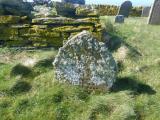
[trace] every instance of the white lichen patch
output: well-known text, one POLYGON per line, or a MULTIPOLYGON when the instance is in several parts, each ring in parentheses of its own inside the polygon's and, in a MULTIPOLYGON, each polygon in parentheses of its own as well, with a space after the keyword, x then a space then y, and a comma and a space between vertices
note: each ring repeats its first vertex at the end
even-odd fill
POLYGON ((71 38, 63 47, 59 49, 59 52, 55 59, 53 63, 55 70, 56 78, 60 81, 67 81, 75 85, 87 86, 91 85, 98 86, 104 86, 107 88, 113 87, 112 86, 115 81, 116 77, 116 64, 112 56, 109 52, 107 48, 105 47, 104 43, 100 43, 88 32, 84 31, 79 34, 71 38))
POLYGON ((37 60, 38 59, 32 58, 26 58, 28 59, 23 60, 22 64, 29 67, 32 67, 36 64, 37 60))

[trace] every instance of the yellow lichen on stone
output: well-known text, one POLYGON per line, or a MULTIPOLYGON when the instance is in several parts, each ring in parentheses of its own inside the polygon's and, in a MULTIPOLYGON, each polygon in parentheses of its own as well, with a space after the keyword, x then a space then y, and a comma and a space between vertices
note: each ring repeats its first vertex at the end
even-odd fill
POLYGON ((19 16, 5 15, 7 16, 0 16, 0 24, 11 24, 18 23, 21 19, 21 17, 19 16))
POLYGON ((18 36, 18 29, 12 28, 5 26, 1 25, 0 28, 0 32, 1 30, 0 35, 0 39, 3 40, 10 40, 14 38, 16 36, 18 36))
POLYGON ((64 26, 62 27, 57 27, 52 29, 52 31, 56 32, 54 31, 59 32, 65 32, 69 33, 76 32, 80 32, 84 30, 87 30, 92 31, 93 29, 93 27, 91 26, 77 26, 79 27, 71 26, 64 26))

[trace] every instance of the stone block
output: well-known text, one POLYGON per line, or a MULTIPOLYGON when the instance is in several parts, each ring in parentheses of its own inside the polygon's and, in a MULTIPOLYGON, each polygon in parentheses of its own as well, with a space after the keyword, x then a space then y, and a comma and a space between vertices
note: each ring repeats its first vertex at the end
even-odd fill
POLYGON ((115 23, 124 23, 124 16, 122 15, 117 15, 115 18, 115 23))

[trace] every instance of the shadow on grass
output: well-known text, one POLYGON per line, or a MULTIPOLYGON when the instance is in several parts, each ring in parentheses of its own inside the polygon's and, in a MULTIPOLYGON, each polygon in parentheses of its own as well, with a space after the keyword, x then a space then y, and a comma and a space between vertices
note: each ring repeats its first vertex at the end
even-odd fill
POLYGON ((33 73, 32 69, 28 67, 21 64, 16 64, 18 65, 15 65, 12 69, 10 73, 10 76, 16 76, 21 75, 19 76, 25 77, 32 76, 33 73))
POLYGON ((54 61, 54 57, 50 57, 39 61, 35 64, 33 68, 35 72, 39 75, 39 74, 47 72, 48 70, 52 70, 53 68, 52 62, 54 61))
POLYGON ((2 65, 6 65, 6 63, 1 63, 0 61, 0 67, 2 65))
MULTIPOLYGON (((111 34, 108 35, 111 37, 111 38, 105 42, 106 45, 108 49, 112 52, 116 51, 119 47, 120 48, 123 42, 122 39, 115 35, 111 34)), ((108 34, 107 32, 106 34, 108 34)))
POLYGON ((117 92, 127 90, 134 91, 132 92, 136 95, 143 94, 147 94, 151 95, 156 94, 156 93, 155 89, 154 91, 152 87, 146 84, 138 82, 139 81, 131 77, 125 77, 123 78, 118 78, 117 80, 111 89, 111 92, 117 92))
POLYGON ((29 92, 32 87, 30 83, 26 81, 17 81, 11 88, 8 92, 10 95, 15 95, 28 92, 28 90, 29 92))
POLYGON ((107 41, 105 42, 107 43, 105 43, 108 49, 112 52, 114 52, 118 50, 122 45, 126 46, 129 50, 129 56, 133 58, 135 57, 135 58, 143 55, 137 50, 138 49, 130 45, 123 40, 121 40, 123 39, 118 36, 113 34, 109 34, 109 35, 111 38, 107 41))
POLYGON ((34 67, 43 68, 51 68, 52 70, 53 66, 52 63, 54 59, 54 57, 51 57, 38 61, 34 67))

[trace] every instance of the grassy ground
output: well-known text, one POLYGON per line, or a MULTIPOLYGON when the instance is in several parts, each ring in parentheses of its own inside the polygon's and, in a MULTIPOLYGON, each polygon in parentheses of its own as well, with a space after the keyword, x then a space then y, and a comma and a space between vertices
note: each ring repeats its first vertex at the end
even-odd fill
MULTIPOLYGON (((52 62, 57 52, 56 50, 38 51, 22 51, 12 50, 5 48, 0 49, 0 120, 42 120, 46 119, 59 120, 159 120, 160 106, 159 99, 160 101, 160 37, 159 39, 160 32, 160 26, 156 26, 146 25, 146 18, 128 18, 125 22, 125 24, 115 24, 113 26, 107 22, 108 17, 102 17, 102 21, 105 23, 106 29, 112 33, 110 35, 111 39, 108 43, 109 48, 113 54, 120 68, 118 74, 117 81, 111 90, 106 93, 90 93, 83 89, 78 87, 67 85, 57 83, 54 78, 52 62)), ((108 18, 113 22, 113 17, 108 18)))

